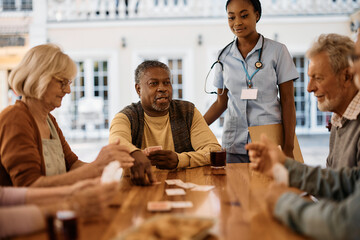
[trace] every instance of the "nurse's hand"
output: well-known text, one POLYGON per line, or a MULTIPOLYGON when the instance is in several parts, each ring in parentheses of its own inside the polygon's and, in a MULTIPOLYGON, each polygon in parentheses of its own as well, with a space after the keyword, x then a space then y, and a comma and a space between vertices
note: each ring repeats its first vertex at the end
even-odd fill
POLYGON ((284 147, 283 151, 286 156, 290 158, 294 159, 293 148, 284 146, 284 147))
POLYGON ((148 157, 151 161, 152 165, 155 165, 157 168, 162 169, 174 169, 178 166, 178 162, 179 162, 177 154, 175 152, 168 150, 158 150, 150 152, 148 157))

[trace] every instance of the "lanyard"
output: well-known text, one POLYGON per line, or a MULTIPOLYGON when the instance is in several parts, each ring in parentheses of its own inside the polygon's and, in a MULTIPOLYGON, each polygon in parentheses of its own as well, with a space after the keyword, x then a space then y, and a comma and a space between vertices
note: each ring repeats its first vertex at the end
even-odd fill
POLYGON ((250 76, 245 66, 244 62, 241 61, 242 65, 247 77, 247 81, 248 88, 252 88, 253 84, 252 83, 252 79, 257 72, 261 69, 263 65, 261 61, 261 57, 264 43, 264 36, 263 38, 262 45, 260 50, 259 51, 259 55, 258 60, 255 64, 256 69, 254 73, 250 76))
MULTIPOLYGON (((247 77, 247 82, 248 88, 252 88, 253 84, 252 83, 252 79, 256 73, 261 69, 259 68, 257 68, 255 72, 250 76, 246 68, 245 69, 245 65, 243 61, 241 61, 242 65, 247 77)), ((260 62, 261 50, 263 49, 260 49, 259 52, 259 60, 260 62)))

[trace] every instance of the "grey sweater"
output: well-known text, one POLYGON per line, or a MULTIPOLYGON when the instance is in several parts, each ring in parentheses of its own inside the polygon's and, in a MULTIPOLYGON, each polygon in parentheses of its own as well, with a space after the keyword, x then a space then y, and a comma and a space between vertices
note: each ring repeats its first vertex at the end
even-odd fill
POLYGON ((325 239, 329 240, 334 239, 360 239, 360 167, 344 168, 338 170, 315 168, 304 165, 293 160, 287 159, 285 165, 289 172, 289 180, 290 186, 299 188, 315 196, 321 200, 317 203, 306 200, 293 193, 286 193, 281 196, 277 202, 274 211, 275 217, 295 231, 302 234, 309 236, 315 239, 325 239))
POLYGON ((339 169, 343 167, 349 167, 360 166, 360 113, 356 120, 346 120, 342 127, 338 128, 333 126, 331 129, 329 148, 329 154, 327 160, 327 167, 335 169, 339 169))

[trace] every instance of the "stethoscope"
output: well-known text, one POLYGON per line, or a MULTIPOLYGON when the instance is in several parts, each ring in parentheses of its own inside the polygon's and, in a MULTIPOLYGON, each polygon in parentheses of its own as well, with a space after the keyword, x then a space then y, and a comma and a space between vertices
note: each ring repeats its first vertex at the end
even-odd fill
MULTIPOLYGON (((208 78, 212 70, 216 64, 219 64, 221 67, 221 71, 225 70, 224 69, 223 63, 220 60, 221 57, 225 50, 229 47, 229 51, 227 53, 225 57, 229 54, 231 47, 236 41, 236 39, 234 39, 234 40, 225 46, 220 52, 217 59, 212 65, 207 75, 205 80, 204 91, 208 94, 218 94, 218 93, 214 91, 210 92, 207 91, 206 88, 208 78)), ((263 66, 263 64, 261 60, 263 47, 264 45, 264 39, 263 35, 259 34, 262 38, 262 45, 259 51, 259 55, 258 60, 255 64, 256 71, 252 76, 254 76, 257 71, 259 71, 263 66)), ((223 95, 225 88, 225 86, 223 82, 222 92, 218 95, 223 95)), ((244 66, 244 70, 246 71, 247 74, 247 72, 244 66)), ((252 77, 250 78, 250 82, 251 84, 251 79, 252 77)), ((252 86, 249 84, 250 88, 252 86)))

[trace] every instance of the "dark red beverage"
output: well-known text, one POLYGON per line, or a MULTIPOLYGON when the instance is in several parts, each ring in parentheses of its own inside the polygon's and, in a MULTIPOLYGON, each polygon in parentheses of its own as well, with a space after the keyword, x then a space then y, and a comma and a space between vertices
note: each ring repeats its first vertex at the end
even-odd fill
POLYGON ((226 164, 226 151, 212 151, 214 152, 210 152, 210 156, 211 166, 213 168, 225 168, 226 164))
POLYGON ((64 240, 74 240, 78 239, 77 219, 77 218, 74 212, 72 211, 59 211, 58 210, 57 215, 58 220, 60 220, 62 224, 62 232, 61 234, 64 240))

